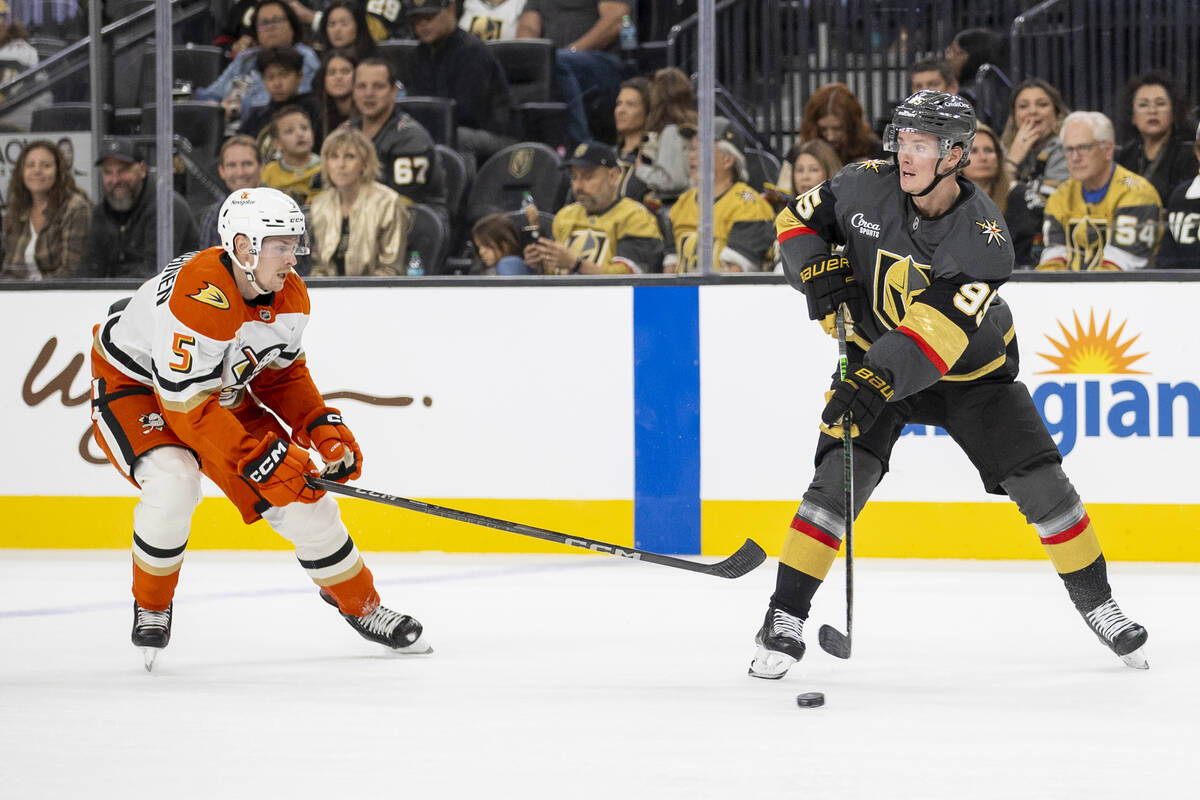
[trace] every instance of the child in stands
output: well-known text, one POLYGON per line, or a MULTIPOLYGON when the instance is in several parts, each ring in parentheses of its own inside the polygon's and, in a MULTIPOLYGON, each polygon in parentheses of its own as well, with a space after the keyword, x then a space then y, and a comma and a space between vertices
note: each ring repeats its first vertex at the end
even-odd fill
POLYGON ((292 197, 301 206, 309 205, 313 196, 320 190, 320 175, 321 159, 313 150, 313 127, 309 114, 299 106, 286 106, 275 116, 269 127, 269 135, 279 149, 278 156, 263 167, 261 178, 262 185, 278 189, 292 197))

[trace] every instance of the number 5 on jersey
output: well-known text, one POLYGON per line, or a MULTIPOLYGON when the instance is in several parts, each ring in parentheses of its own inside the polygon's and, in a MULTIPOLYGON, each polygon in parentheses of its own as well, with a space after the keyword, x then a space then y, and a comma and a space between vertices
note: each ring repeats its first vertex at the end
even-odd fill
POLYGON ((195 349, 196 341, 193 336, 179 333, 175 333, 173 338, 172 351, 178 360, 167 363, 170 369, 177 372, 186 373, 190 371, 192 360, 192 354, 189 348, 195 349))

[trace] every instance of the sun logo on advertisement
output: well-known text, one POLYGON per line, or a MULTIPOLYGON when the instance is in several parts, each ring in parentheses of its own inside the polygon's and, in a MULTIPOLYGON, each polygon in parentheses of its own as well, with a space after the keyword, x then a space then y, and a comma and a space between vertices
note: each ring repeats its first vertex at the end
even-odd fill
POLYGON ((1133 369, 1133 364, 1148 354, 1144 353, 1129 355, 1128 351, 1141 334, 1137 334, 1121 342, 1127 320, 1123 321, 1110 334, 1111 310, 1106 314, 1101 327, 1097 330, 1095 312, 1093 308, 1090 312, 1086 330, 1077 313, 1073 312, 1074 330, 1070 330, 1059 319, 1058 324, 1063 336, 1063 341, 1056 340, 1049 334, 1044 335, 1057 350, 1057 354, 1037 353, 1056 367, 1036 374, 1149 374, 1145 371, 1133 369))

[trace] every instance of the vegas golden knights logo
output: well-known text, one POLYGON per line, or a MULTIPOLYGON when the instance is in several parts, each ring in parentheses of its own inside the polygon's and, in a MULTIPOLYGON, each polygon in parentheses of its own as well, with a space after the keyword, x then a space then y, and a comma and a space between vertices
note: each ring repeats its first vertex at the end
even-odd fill
POLYGON ((498 40, 502 32, 502 21, 497 19, 480 16, 473 16, 470 23, 469 32, 477 36, 484 41, 498 40))
POLYGON ((587 229, 571 232, 567 246, 570 251, 578 257, 600 265, 606 262, 607 256, 608 235, 603 232, 587 229))
POLYGON ((877 317, 889 328, 895 328, 903 318, 909 305, 916 296, 930 286, 931 266, 914 262, 911 256, 903 256, 879 249, 876 256, 873 307, 877 317))
POLYGON ((1081 217, 1071 219, 1068 224, 1070 235, 1069 257, 1072 262, 1068 265, 1071 270, 1085 271, 1097 269, 1103 261, 1104 247, 1109 237, 1109 220, 1102 218, 1081 217))
POLYGON ((520 179, 526 177, 532 169, 533 156, 533 152, 532 148, 521 148, 514 152, 510 157, 508 167, 508 171, 513 178, 520 179))

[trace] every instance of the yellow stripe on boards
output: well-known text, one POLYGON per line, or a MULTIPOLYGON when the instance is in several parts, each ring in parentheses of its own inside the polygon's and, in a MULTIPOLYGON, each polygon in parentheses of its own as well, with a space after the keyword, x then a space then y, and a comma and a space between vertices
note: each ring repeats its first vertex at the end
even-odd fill
MULTIPOLYGON (((1047 559, 1034 527, 1027 525, 1013 503, 922 503, 870 502, 855 523, 854 550, 856 556, 890 558, 1047 559)), ((1086 507, 1107 560, 1200 562, 1200 505, 1164 504, 1112 504, 1086 503, 1086 507)), ((757 540, 771 557, 779 554, 800 501, 708 501, 702 502, 703 549, 706 554, 728 554, 747 537, 757 540)))
MULTIPOLYGON (((0 530, 0 548, 129 549, 132 541, 132 512, 137 498, 96 497, 0 496, 0 513, 7 522, 0 530)), ((581 552, 576 549, 523 536, 350 498, 338 499, 344 520, 359 550, 376 551, 507 552, 516 553, 581 552)), ((587 501, 467 499, 428 499, 430 503, 624 546, 633 544, 633 502, 628 500, 587 501)), ((246 526, 234 506, 223 497, 206 497, 193 517, 188 549, 291 550, 293 546, 262 521, 246 526)))

